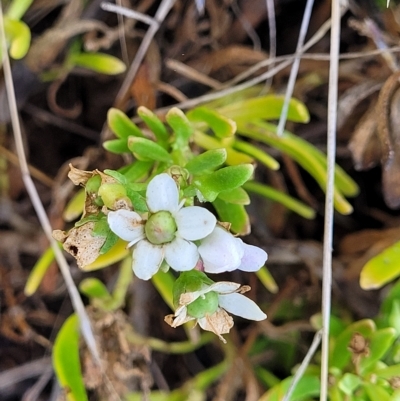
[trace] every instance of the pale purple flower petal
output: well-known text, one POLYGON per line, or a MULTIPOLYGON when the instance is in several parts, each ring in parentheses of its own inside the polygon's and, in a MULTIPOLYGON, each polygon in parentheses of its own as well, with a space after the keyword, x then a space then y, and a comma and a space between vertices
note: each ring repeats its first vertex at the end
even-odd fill
POLYGON ((146 195, 146 202, 148 207, 150 211, 154 213, 160 211, 168 211, 172 213, 176 212, 178 208, 179 202, 179 193, 176 182, 168 174, 164 173, 154 177, 149 183, 147 188, 146 195))
POLYGON ((176 237, 172 242, 164 245, 165 253, 165 259, 170 267, 177 271, 185 271, 192 270, 195 266, 199 258, 199 254, 197 248, 195 244, 178 237, 176 237))
POLYGON ((199 252, 203 261, 204 271, 210 273, 219 273, 233 270, 239 267, 244 253, 241 243, 231 234, 222 228, 217 226, 211 234, 201 241, 201 244, 198 249, 199 252))
POLYGON ((164 251, 162 246, 152 244, 146 240, 141 240, 135 247, 133 252, 133 256, 132 267, 134 272, 137 277, 143 280, 149 280, 159 269, 164 257, 164 251))
POLYGON ((244 250, 244 254, 241 260, 241 265, 237 268, 243 271, 251 272, 258 271, 265 263, 268 257, 267 253, 262 249, 258 247, 246 244, 242 242, 242 245, 244 250))
POLYGON ((257 304, 245 296, 238 293, 233 293, 231 294, 223 295, 219 295, 219 306, 224 309, 228 312, 233 314, 250 320, 254 320, 258 321, 263 320, 267 318, 266 314, 259 308, 257 304))
POLYGON ((216 217, 209 211, 203 207, 195 206, 191 206, 180 209, 174 216, 177 226, 177 230, 180 236, 185 239, 195 241, 204 238, 208 235, 211 234, 215 227, 216 223, 216 217))
POLYGON ((142 219, 140 215, 135 212, 123 209, 118 210, 109 212, 107 218, 110 229, 119 237, 124 240, 129 242, 134 243, 138 241, 144 237, 144 227, 142 219))

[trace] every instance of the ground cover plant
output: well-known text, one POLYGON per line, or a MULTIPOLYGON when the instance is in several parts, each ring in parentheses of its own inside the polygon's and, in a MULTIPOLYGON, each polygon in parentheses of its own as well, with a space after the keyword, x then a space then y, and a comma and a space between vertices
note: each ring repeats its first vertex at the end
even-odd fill
POLYGON ((361 0, 339 3, 289 0, 244 2, 196 1, 119 1, 115 4, 93 1, 47 2, 14 0, 1 2, 2 71, 0 126, 1 193, 0 226, 0 398, 6 400, 344 400, 399 400, 399 242, 400 172, 398 162, 397 117, 398 75, 397 71, 398 5, 361 0))

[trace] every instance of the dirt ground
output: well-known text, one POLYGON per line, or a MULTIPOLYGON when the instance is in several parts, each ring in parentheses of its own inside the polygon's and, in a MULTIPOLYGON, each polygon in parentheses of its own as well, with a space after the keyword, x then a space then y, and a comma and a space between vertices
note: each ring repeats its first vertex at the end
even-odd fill
MULTIPOLYGON (((66 179, 70 162, 84 170, 120 168, 124 159, 106 152, 100 144, 112 136, 105 124, 108 108, 117 106, 133 117, 139 104, 157 110, 214 91, 269 56, 277 57, 294 54, 306 0, 275 0, 276 44, 272 39, 266 0, 206 0, 204 13, 200 15, 193 0, 177 0, 161 24, 133 81, 126 83, 126 73, 110 76, 78 68, 66 72, 62 66, 73 43, 114 55, 131 65, 146 32, 147 24, 124 17, 123 26, 115 14, 102 10, 98 0, 45 1, 35 0, 23 19, 32 30, 32 45, 26 58, 12 62, 15 89, 26 150, 33 178, 54 230, 66 228, 61 212, 77 189, 66 179), (97 21, 95 26, 87 24, 88 19, 97 21)), ((373 53, 381 33, 387 46, 398 46, 400 25, 396 12, 379 10, 367 0, 356 0, 342 18, 338 118, 337 161, 360 187, 360 194, 350 201, 355 211, 347 216, 335 214, 333 278, 334 309, 345 311, 355 319, 376 316, 382 296, 382 291, 362 291, 358 281, 361 268, 371 255, 369 248, 378 241, 388 244, 400 239, 398 190, 385 182, 400 182, 400 165, 388 172, 385 166, 384 148, 377 133, 376 101, 380 90, 393 73, 391 66, 398 56, 373 53), (378 30, 370 29, 369 19, 378 30)), ((61 275, 55 263, 50 267, 38 291, 28 298, 23 292, 30 270, 49 245, 43 233, 22 180, 16 156, 3 79, 0 86, 0 399, 6 401, 56 400, 59 393, 51 365, 51 351, 57 331, 73 310, 61 275)), ((272 150, 283 166, 279 171, 272 172, 260 167, 257 174, 261 180, 300 199, 318 212, 315 220, 306 220, 273 203, 266 208, 264 200, 256 198, 249 210, 253 222, 252 235, 245 240, 264 248, 269 254, 268 268, 281 289, 277 294, 262 294, 259 301, 267 307, 268 321, 260 327, 239 321, 231 337, 238 354, 244 353, 258 330, 273 339, 297 333, 292 361, 278 365, 271 349, 257 355, 279 377, 290 375, 291 363, 301 361, 313 335, 308 319, 320 308, 324 194, 310 176, 288 158, 272 150)), ((199 372, 220 362, 222 357, 221 345, 216 340, 191 353, 172 355, 138 347, 131 356, 137 370, 130 382, 131 390, 158 388, 164 390, 176 388, 199 372)), ((329 34, 324 34, 301 61, 294 96, 305 103, 312 117, 308 124, 289 124, 287 128, 325 152, 329 61, 329 34)), ((171 341, 183 340, 185 334, 164 324, 163 317, 170 311, 150 283, 135 281, 130 287, 124 311, 113 316, 113 324, 98 335, 104 342, 130 323, 141 336, 171 341)), ((210 400, 247 400, 245 386, 231 370, 207 393, 210 400), (234 392, 228 384, 237 381, 234 392)), ((330 16, 330 0, 315 0, 306 40, 312 37, 330 16)), ((111 267, 89 274, 79 270, 70 257, 72 275, 76 283, 91 274, 111 286, 115 281, 117 268, 111 267)), ((285 92, 291 68, 285 68, 269 79, 263 89, 280 94, 285 92)), ((154 0, 121 1, 126 6, 154 17, 160 3, 154 0)), ((229 278, 246 279, 259 294, 261 289, 255 277, 235 272, 229 278)), ((123 347, 118 341, 108 352, 111 360, 123 347)), ((94 390, 90 399, 112 399, 94 390)), ((266 71, 265 66, 246 78, 257 76, 266 71)), ((244 357, 242 364, 251 363, 244 357)))

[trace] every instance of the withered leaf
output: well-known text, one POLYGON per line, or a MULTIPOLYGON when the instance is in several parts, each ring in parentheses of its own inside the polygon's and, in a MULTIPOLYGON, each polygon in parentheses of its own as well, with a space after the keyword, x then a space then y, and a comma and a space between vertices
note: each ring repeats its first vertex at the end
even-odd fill
POLYGON ((83 269, 88 265, 95 261, 101 252, 101 249, 106 241, 107 237, 103 236, 93 236, 92 233, 95 226, 95 222, 89 222, 81 226, 72 228, 69 232, 58 230, 53 230, 53 237, 57 240, 63 243, 64 250, 71 254, 77 261, 78 266, 83 269))

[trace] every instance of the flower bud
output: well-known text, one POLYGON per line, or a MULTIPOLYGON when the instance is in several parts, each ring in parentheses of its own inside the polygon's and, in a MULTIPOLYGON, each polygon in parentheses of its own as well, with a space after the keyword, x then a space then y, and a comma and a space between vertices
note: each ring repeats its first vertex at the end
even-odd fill
POLYGON ((116 209, 115 204, 122 199, 128 200, 127 204, 132 204, 127 196, 126 190, 122 184, 118 183, 104 183, 99 187, 98 193, 101 197, 106 207, 112 210, 116 209))
POLYGON ((170 242, 175 238, 175 232, 177 231, 177 227, 175 221, 170 212, 165 211, 161 211, 151 215, 146 223, 145 227, 145 231, 147 239, 154 245, 158 245, 170 242))
POLYGON ((218 293, 211 291, 199 297, 194 301, 187 305, 187 314, 195 318, 200 319, 207 315, 211 315, 216 312, 218 308, 219 302, 218 293))

